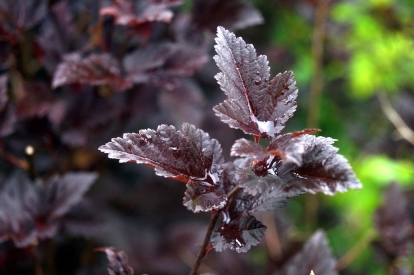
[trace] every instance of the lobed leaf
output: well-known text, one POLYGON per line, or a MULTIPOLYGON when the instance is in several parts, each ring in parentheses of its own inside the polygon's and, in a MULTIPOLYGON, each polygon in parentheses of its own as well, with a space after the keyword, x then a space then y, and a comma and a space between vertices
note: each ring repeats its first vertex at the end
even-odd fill
POLYGON ((335 268, 336 262, 328 245, 327 240, 325 234, 322 230, 319 230, 307 241, 302 250, 286 263, 281 274, 286 275, 307 275, 313 273, 319 275, 334 275, 338 274, 335 268))
POLYGON ((0 76, 0 112, 4 109, 9 99, 8 98, 7 91, 8 75, 9 74, 4 74, 0 76))
POLYGON ((145 22, 160 21, 169 23, 173 17, 173 12, 169 8, 174 6, 181 5, 183 1, 181 0, 165 0, 159 1, 141 0, 137 1, 125 0, 113 0, 111 6, 105 7, 100 10, 100 16, 109 15, 115 17, 116 24, 133 26, 145 23, 145 22))
MULTIPOLYGON (((287 203, 288 199, 277 185, 254 195, 238 190, 230 200, 222 211, 223 219, 220 227, 214 232, 212 237, 213 247, 220 252, 228 248, 240 252, 247 252, 251 246, 257 245, 264 234, 266 227, 256 220, 252 213, 260 211, 272 211, 282 207, 287 203)), ((230 175, 238 175, 233 171, 232 173, 231 166, 229 166, 225 174, 230 175)))
POLYGON ((248 157, 256 161, 259 161, 265 158, 269 157, 269 153, 259 144, 250 140, 244 139, 240 139, 236 140, 231 149, 231 156, 248 157))
POLYGON ((157 175, 181 181, 187 184, 187 189, 184 199, 184 204, 189 209, 195 212, 202 211, 209 211, 215 208, 222 208, 227 200, 225 194, 218 190, 219 182, 222 171, 223 160, 221 147, 217 140, 211 139, 208 134, 192 125, 184 123, 181 131, 177 131, 174 126, 160 125, 156 131, 151 129, 143 130, 136 134, 124 134, 123 138, 116 138, 107 144, 100 147, 99 150, 109 154, 109 158, 119 159, 120 162, 134 162, 154 168, 157 175))
POLYGON ((6 136, 12 133, 14 129, 14 125, 17 120, 15 108, 15 104, 10 102, 7 93, 7 86, 9 77, 7 73, 0 76, 0 137, 6 136))
POLYGON ((299 166, 302 164, 302 156, 305 152, 305 147, 313 140, 313 136, 304 134, 316 130, 314 129, 308 129, 303 131, 281 135, 273 138, 269 145, 268 144, 267 150, 270 155, 279 157, 285 162, 290 162, 294 163, 299 166))
POLYGON ((264 234, 266 227, 252 215, 247 214, 242 216, 238 219, 233 220, 221 226, 217 231, 213 232, 211 239, 214 247, 216 251, 221 252, 229 248, 229 249, 237 251, 238 253, 243 252, 247 252, 251 247, 256 245, 260 242, 260 238, 264 236, 264 234))
POLYGON ((120 251, 112 247, 105 247, 103 248, 99 248, 94 250, 97 251, 101 251, 106 253, 109 263, 107 267, 108 274, 111 275, 133 275, 134 273, 133 268, 129 265, 128 261, 128 257, 125 253, 124 251, 120 251))
POLYGON ((47 0, 2 0, 0 3, 0 13, 8 16, 5 18, 10 18, 12 21, 10 25, 14 26, 17 30, 24 29, 28 29, 33 27, 37 24, 46 16, 47 12, 47 0))
POLYGON ((209 1, 197 0, 193 2, 192 11, 192 20, 198 29, 207 29, 213 32, 216 30, 217 26, 223 26, 228 29, 241 29, 250 26, 263 23, 264 20, 259 11, 255 9, 251 3, 238 0, 213 0, 209 1))
POLYGON ((238 38, 232 33, 226 30, 222 27, 218 27, 215 47, 217 54, 214 58, 221 72, 215 76, 221 88, 228 98, 222 103, 214 107, 215 114, 224 122, 234 128, 238 128, 249 134, 262 137, 273 136, 278 133, 283 129, 286 122, 293 114, 296 109, 296 104, 297 90, 292 72, 287 72, 276 75, 271 81, 269 72, 270 70, 266 56, 261 55, 257 57, 254 47, 250 44, 246 44, 242 38, 238 38))
POLYGON ((380 207, 376 209, 374 216, 374 225, 381 236, 381 242, 387 251, 395 255, 404 256, 408 251, 408 246, 410 243, 410 233, 412 226, 408 210, 408 201, 400 187, 395 183, 393 183, 388 186, 384 192, 384 196, 383 203, 380 207))
POLYGON ((94 85, 102 85, 106 84, 111 86, 115 91, 122 91, 132 87, 132 83, 129 79, 122 77, 118 62, 110 55, 105 53, 101 54, 93 54, 83 59, 80 54, 76 53, 64 55, 63 61, 59 65, 53 77, 52 86, 54 88, 65 85, 75 83, 94 85))
POLYGON ((27 246, 37 238, 49 238, 53 237, 64 219, 64 216, 74 205, 78 204, 97 176, 95 173, 79 173, 68 173, 61 177, 56 176, 50 179, 46 184, 40 180, 33 182, 21 173, 17 173, 13 174, 3 187, 0 194, 0 242, 11 238, 17 247, 23 247, 27 246))
POLYGON ((288 196, 297 194, 298 192, 303 191, 314 194, 318 192, 322 192, 328 195, 332 195, 338 192, 344 192, 350 189, 358 189, 363 187, 352 170, 347 160, 341 155, 337 154, 338 149, 330 144, 334 142, 333 138, 317 137, 309 135, 303 135, 306 141, 302 158, 302 162, 301 167, 294 163, 283 163, 274 173, 284 181, 284 191, 288 196))

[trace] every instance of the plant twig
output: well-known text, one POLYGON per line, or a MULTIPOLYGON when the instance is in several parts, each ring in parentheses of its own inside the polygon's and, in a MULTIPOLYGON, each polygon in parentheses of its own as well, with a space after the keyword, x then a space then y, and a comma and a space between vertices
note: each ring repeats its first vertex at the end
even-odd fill
POLYGON ((320 0, 317 1, 314 19, 314 25, 312 41, 312 51, 313 75, 311 83, 310 90, 308 110, 307 128, 318 128, 319 115, 320 107, 320 100, 323 87, 323 71, 322 64, 324 48, 325 28, 325 24, 330 0, 320 0))
POLYGON ((192 269, 191 270, 190 275, 194 275, 196 274, 202 260, 206 254, 208 245, 210 241, 211 235, 220 212, 220 210, 217 210, 213 211, 207 231, 202 245, 197 256, 194 264, 192 269))
POLYGON ((352 263, 363 251, 372 241, 377 235, 377 234, 373 229, 369 229, 358 241, 355 245, 344 254, 337 262, 336 266, 336 270, 338 271, 342 270, 352 263))
POLYGON ((0 149, 0 157, 6 160, 17 167, 18 167, 23 170, 28 170, 29 168, 29 163, 26 161, 15 156, 14 155, 4 151, 1 147, 0 149))
POLYGON ((279 260, 283 256, 280 241, 279 236, 276 225, 276 222, 272 212, 264 212, 262 216, 263 218, 263 222, 266 226, 267 227, 265 236, 266 242, 268 249, 269 255, 272 260, 275 261, 279 260))
POLYGON ((380 105, 383 111, 386 116, 395 127, 398 132, 401 136, 403 138, 409 142, 413 145, 414 145, 414 131, 410 129, 401 117, 392 106, 390 102, 384 93, 380 92, 378 94, 380 105))
MULTIPOLYGON (((186 250, 179 254, 180 259, 186 264, 191 267, 195 261, 196 258, 197 257, 188 250, 186 250)), ((210 267, 204 263, 201 263, 199 267, 200 273, 207 273, 214 274, 218 274, 218 272, 210 267)))

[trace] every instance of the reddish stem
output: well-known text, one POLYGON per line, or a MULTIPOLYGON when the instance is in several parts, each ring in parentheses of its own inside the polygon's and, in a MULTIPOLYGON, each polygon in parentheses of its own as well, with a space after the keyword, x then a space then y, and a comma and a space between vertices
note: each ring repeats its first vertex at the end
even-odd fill
POLYGON ((219 211, 215 210, 217 211, 213 211, 207 231, 202 245, 198 254, 196 260, 192 269, 189 275, 193 275, 197 274, 197 271, 201 263, 201 261, 205 256, 207 253, 208 245, 210 241, 211 235, 220 212, 220 209, 219 211))

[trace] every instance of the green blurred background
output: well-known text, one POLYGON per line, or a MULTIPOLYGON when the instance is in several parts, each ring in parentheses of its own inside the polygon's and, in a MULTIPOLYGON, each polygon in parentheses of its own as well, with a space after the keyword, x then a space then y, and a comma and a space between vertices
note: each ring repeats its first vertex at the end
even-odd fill
POLYGON ((373 213, 382 201, 382 192, 389 183, 396 181, 409 195, 414 193, 413 132, 414 122, 414 1, 400 0, 308 1, 275 1, 257 0, 253 3, 263 14, 266 23, 240 31, 237 35, 254 44, 259 54, 268 55, 273 74, 287 70, 294 70, 299 91, 298 108, 295 115, 287 125, 287 130, 293 131, 307 127, 316 127, 322 130, 319 134, 337 139, 336 146, 340 149, 339 153, 347 158, 363 185, 363 189, 351 191, 331 197, 322 195, 302 197, 291 201, 286 208, 292 221, 290 232, 293 238, 303 238, 320 226, 326 230, 335 257, 341 260, 347 274, 388 274, 386 269, 373 248, 372 243, 377 238, 373 224, 373 213))

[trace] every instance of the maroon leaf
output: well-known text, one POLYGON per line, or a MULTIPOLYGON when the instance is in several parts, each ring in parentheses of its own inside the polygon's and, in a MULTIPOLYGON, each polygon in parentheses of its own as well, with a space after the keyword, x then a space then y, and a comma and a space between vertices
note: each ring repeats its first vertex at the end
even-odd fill
POLYGON ((330 144, 334 142, 333 138, 317 137, 309 135, 302 136, 306 141, 306 143, 302 157, 302 166, 292 163, 283 163, 278 169, 272 172, 282 179, 284 183, 284 191, 288 196, 297 194, 298 192, 303 191, 314 194, 318 192, 322 192, 328 195, 332 195, 338 192, 344 192, 350 189, 358 189, 362 187, 361 183, 357 179, 348 162, 342 155, 337 154, 338 149, 330 144))
POLYGON ((195 47, 191 45, 182 42, 180 43, 163 43, 151 45, 145 49, 140 49, 127 56, 124 60, 125 67, 129 77, 131 79, 136 83, 141 83, 150 82, 157 86, 162 87, 168 90, 174 90, 178 86, 173 84, 175 79, 190 76, 191 76, 203 66, 207 62, 208 58, 206 47, 202 46, 195 47))
POLYGON ((250 26, 263 23, 263 18, 261 15, 250 3, 238 0, 213 0, 211 1, 197 0, 193 2, 192 16, 192 20, 198 28, 207 29, 213 32, 216 30, 217 26, 222 26, 230 30, 241 29, 250 26))
POLYGON ((203 106, 205 102, 205 98, 202 91, 195 81, 190 78, 185 78, 180 80, 176 86, 171 90, 163 90, 159 98, 159 104, 165 117, 169 118, 173 124, 180 125, 186 122, 195 125, 199 125, 203 117, 203 106), (176 106, 180 106, 180 108, 176 108, 176 106))
POLYGON ((7 93, 8 74, 3 74, 5 75, 0 76, 0 137, 6 136, 12 133, 14 129, 14 125, 17 120, 15 110, 15 104, 10 102, 7 93))
POLYGON ((410 231, 412 226, 410 220, 408 209, 408 201, 400 187, 395 183, 391 183, 386 189, 384 193, 384 198, 383 205, 378 208, 375 212, 374 219, 374 224, 381 236, 381 243, 388 252, 394 255, 405 256, 408 252, 410 241, 410 231))
POLYGON ((125 25, 133 25, 131 26, 142 24, 146 22, 159 21, 165 22, 169 23, 173 16, 173 12, 169 8, 174 6, 181 5, 183 1, 181 0, 164 0, 158 1, 142 0, 138 1, 124 0, 112 0, 112 6, 102 8, 100 11, 100 15, 107 15, 114 16, 116 24, 125 25))
POLYGON ((213 232, 211 240, 216 251, 221 252, 229 248, 229 249, 237 251, 238 253, 243 252, 247 252, 251 247, 256 245, 260 242, 260 238, 264 236, 264 234, 266 227, 252 215, 247 214, 242 216, 238 219, 232 220, 228 223, 221 226, 217 231, 213 232))
POLYGON ((223 172, 220 178, 220 187, 223 191, 223 193, 228 194, 235 188, 238 186, 240 178, 238 173, 236 171, 236 165, 232 162, 227 162, 223 164, 223 172))
POLYGON ((123 138, 115 138, 110 142, 100 147, 99 150, 109 154, 109 158, 119 159, 120 162, 135 162, 139 164, 143 164, 154 168, 157 175, 162 176, 184 182, 188 184, 184 202, 187 207, 195 212, 202 211, 209 211, 215 208, 222 208, 226 201, 226 196, 218 191, 219 178, 222 172, 223 161, 221 147, 217 140, 211 139, 208 134, 190 124, 183 124, 182 131, 177 131, 174 126, 160 125, 156 131, 150 129, 142 130, 138 133, 132 134, 124 134, 123 138))
POLYGON ((18 102, 17 107, 16 114, 19 119, 48 116, 49 120, 57 125, 61 122, 65 113, 66 109, 65 103, 61 100, 58 100, 51 91, 49 86, 44 83, 28 83, 25 87, 24 97, 18 102))
POLYGON ((8 101, 7 88, 8 78, 8 74, 5 74, 0 76, 0 112, 4 109, 8 101))
POLYGON ((283 185, 283 180, 275 175, 268 174, 265 176, 258 176, 250 169, 241 169, 238 171, 241 176, 240 184, 239 186, 246 192, 252 195, 256 195, 266 191, 274 189, 276 187, 283 185))
POLYGON ((259 144, 249 140, 243 139, 239 139, 238 141, 237 139, 231 149, 231 155, 233 156, 248 157, 256 161, 259 161, 265 158, 269 157, 269 153, 259 144))
POLYGON ((73 15, 71 14, 68 2, 62 1, 53 4, 50 9, 50 17, 47 18, 42 26, 42 30, 40 34, 37 38, 37 42, 41 52, 41 57, 37 58, 42 62, 51 75, 54 73, 61 60, 62 55, 71 51, 71 50, 83 47, 86 42, 84 37, 76 33, 73 21, 73 15), (53 40, 53 43, 49 42, 53 40))
POLYGON ((164 66, 167 61, 172 55, 176 53, 177 47, 172 43, 160 43, 158 44, 152 44, 145 48, 141 48, 125 56, 124 61, 125 70, 127 71, 130 78, 136 83, 144 83, 150 81, 153 71, 164 66))
POLYGON ((230 125, 230 127, 242 129, 246 134, 250 134, 261 137, 273 136, 278 133, 283 129, 286 122, 293 114, 296 109, 296 104, 297 90, 292 72, 291 71, 276 75, 271 81, 269 72, 270 70, 266 56, 262 55, 258 57, 252 44, 246 44, 242 38, 236 38, 234 34, 219 26, 217 33, 216 44, 215 47, 217 54, 214 58, 221 72, 215 76, 221 88, 229 99, 214 107, 216 114, 224 122, 230 125))
POLYGON ((133 268, 129 265, 128 260, 128 256, 122 251, 120 251, 112 247, 106 247, 104 248, 99 248, 94 250, 97 251, 101 251, 106 253, 109 263, 107 267, 108 273, 110 275, 133 275, 134 273, 133 268))
POLYGON ((17 247, 25 247, 32 243, 36 236, 36 224, 34 218, 38 211, 39 199, 36 189, 27 177, 20 173, 16 173, 7 180, 0 191, 0 243, 11 238, 17 247))
MULTIPOLYGON (((259 211, 272 211, 282 207, 287 204, 288 198, 284 194, 279 186, 274 186, 273 188, 269 188, 253 195, 247 193, 242 190, 238 190, 233 196, 222 211, 223 218, 220 228, 214 232, 212 237, 213 247, 220 252, 228 248, 240 252, 247 252, 251 246, 257 245, 264 234, 266 228, 250 214, 259 211)), ((231 176, 231 166, 228 166, 230 168, 225 174, 231 176)), ((232 178, 237 180, 237 177, 232 178)))
MULTIPOLYGON (((44 190, 45 195, 47 196, 47 200, 50 204, 50 210, 49 217, 53 219, 61 217, 66 214, 69 210, 81 200, 85 193, 90 187, 97 177, 96 173, 77 172, 75 173, 69 173, 65 174, 61 177, 57 176, 52 177, 46 184, 44 190)), ((39 182, 38 185, 42 185, 39 182)))
POLYGON ((132 82, 128 79, 121 76, 120 68, 118 62, 113 57, 108 54, 92 54, 84 59, 78 53, 73 53, 64 56, 64 61, 60 63, 54 75, 53 80, 52 87, 56 88, 60 86, 75 83, 95 85, 102 85, 107 84, 117 91, 122 91, 131 87, 132 87, 132 82))
POLYGON ((7 18, 11 20, 12 25, 15 26, 19 29, 26 29, 30 28, 34 26, 38 23, 46 16, 47 10, 47 2, 44 0, 4 0, 0 2, 0 14, 3 18, 7 18))
POLYGON ((287 262, 283 269, 282 275, 309 275, 312 271, 318 275, 334 275, 338 274, 335 268, 336 262, 328 245, 326 237, 323 231, 319 230, 308 240, 300 252, 287 262))
POLYGON ((296 164, 300 166, 302 163, 302 156, 305 151, 305 147, 308 146, 309 140, 313 140, 311 136, 304 134, 315 131, 317 130, 313 129, 308 129, 302 131, 278 136, 273 138, 267 149, 270 155, 276 156, 280 158, 285 162, 291 162, 296 164))
POLYGON ((58 230, 64 216, 71 208, 81 200, 84 194, 89 188, 97 176, 95 173, 83 173, 79 172, 66 174, 62 177, 55 176, 46 183, 39 179, 32 183, 23 173, 15 173, 5 184, 0 194, 0 224, 0 240, 12 239, 17 247, 24 247, 33 242, 35 238, 50 238, 54 236, 58 230))

